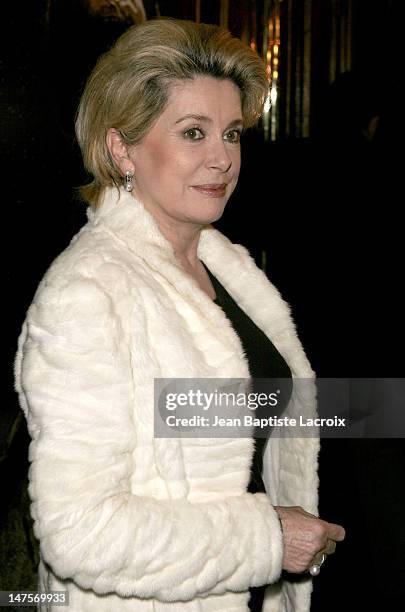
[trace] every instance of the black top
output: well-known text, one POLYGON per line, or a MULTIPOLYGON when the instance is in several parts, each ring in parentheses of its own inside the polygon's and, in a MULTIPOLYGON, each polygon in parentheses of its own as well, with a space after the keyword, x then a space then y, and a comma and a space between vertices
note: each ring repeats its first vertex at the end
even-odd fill
MULTIPOLYGON (((220 306, 226 315, 240 339, 247 358, 253 385, 252 392, 274 392, 275 387, 281 390, 277 407, 257 408, 254 416, 261 417, 279 415, 285 408, 290 398, 292 390, 292 376, 289 366, 269 339, 238 305, 209 269, 205 266, 216 293, 216 298, 214 302, 220 306), (271 389, 265 379, 271 379, 271 389)), ((266 492, 262 477, 263 454, 271 429, 266 430, 256 429, 254 434, 255 448, 252 460, 250 479, 247 490, 252 493, 266 492)), ((260 612, 262 608, 265 586, 250 589, 251 595, 249 603, 249 609, 255 612, 260 612)))

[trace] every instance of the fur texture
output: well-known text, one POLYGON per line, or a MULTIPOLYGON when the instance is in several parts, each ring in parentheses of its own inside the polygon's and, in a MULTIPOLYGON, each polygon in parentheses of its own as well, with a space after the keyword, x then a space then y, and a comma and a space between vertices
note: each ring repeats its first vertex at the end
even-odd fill
MULTIPOLYGON (((30 490, 35 533, 40 542, 41 558, 39 577, 41 590, 69 590, 71 612, 135 611, 246 612, 249 586, 272 584, 267 590, 264 612, 303 612, 309 610, 311 579, 295 584, 279 580, 282 561, 282 534, 273 504, 299 505, 316 514, 318 439, 270 438, 265 455, 264 478, 269 495, 246 493, 253 447, 252 439, 158 439, 153 436, 153 378, 158 377, 248 377, 248 368, 239 339, 222 311, 183 270, 150 214, 128 193, 111 188, 97 212, 89 211, 89 220, 69 246, 52 264, 39 286, 24 323, 15 364, 16 386, 32 440, 30 447, 30 490)), ((300 344, 287 305, 243 247, 234 244, 210 226, 201 232, 198 254, 245 311, 270 338, 287 361, 295 377, 314 377, 300 344)), ((314 386, 303 392, 294 390, 287 413, 315 415, 314 386)))

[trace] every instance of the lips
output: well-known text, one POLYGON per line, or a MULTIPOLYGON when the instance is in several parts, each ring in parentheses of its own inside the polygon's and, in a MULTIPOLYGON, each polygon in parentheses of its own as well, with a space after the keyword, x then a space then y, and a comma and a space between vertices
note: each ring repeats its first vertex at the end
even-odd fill
POLYGON ((193 189, 201 193, 210 197, 224 197, 226 190, 226 183, 219 184, 208 184, 198 185, 192 186, 193 189))

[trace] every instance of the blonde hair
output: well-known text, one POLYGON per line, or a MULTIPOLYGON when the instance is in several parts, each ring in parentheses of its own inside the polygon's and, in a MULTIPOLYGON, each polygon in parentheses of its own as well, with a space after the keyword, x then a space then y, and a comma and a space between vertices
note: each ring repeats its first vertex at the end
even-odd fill
POLYGON ((87 82, 79 105, 76 121, 76 135, 81 149, 85 168, 95 177, 91 183, 81 188, 81 196, 95 208, 99 205, 106 187, 121 184, 121 173, 111 157, 106 142, 107 130, 114 126, 127 146, 139 143, 165 108, 170 94, 170 83, 179 79, 191 79, 199 75, 232 80, 240 90, 244 127, 251 127, 261 115, 268 87, 264 64, 256 53, 227 31, 217 26, 172 19, 156 19, 132 27, 123 34, 109 51, 100 57, 87 82))

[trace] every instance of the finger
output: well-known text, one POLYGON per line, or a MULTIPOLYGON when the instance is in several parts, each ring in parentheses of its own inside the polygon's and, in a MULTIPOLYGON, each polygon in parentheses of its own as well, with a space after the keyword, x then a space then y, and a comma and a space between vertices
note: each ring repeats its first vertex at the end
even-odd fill
POLYGON ((330 539, 336 541, 343 541, 345 537, 345 531, 343 527, 339 525, 331 523, 328 523, 328 529, 327 527, 328 535, 328 539, 330 539))
POLYGON ((324 552, 320 552, 315 555, 310 564, 310 566, 314 565, 318 565, 321 566, 322 564, 326 559, 326 553, 324 552))
POLYGON ((313 558, 310 565, 315 565, 315 564, 320 566, 326 559, 327 555, 333 554, 335 552, 336 548, 336 543, 332 540, 328 540, 327 544, 326 544, 325 548, 318 552, 313 558))
POLYGON ((327 555, 324 553, 318 553, 313 559, 311 563, 307 569, 312 576, 316 576, 320 573, 321 567, 324 562, 327 558, 327 555))
POLYGON ((332 540, 328 540, 327 544, 323 552, 328 555, 332 554, 335 552, 336 548, 336 542, 332 540))

